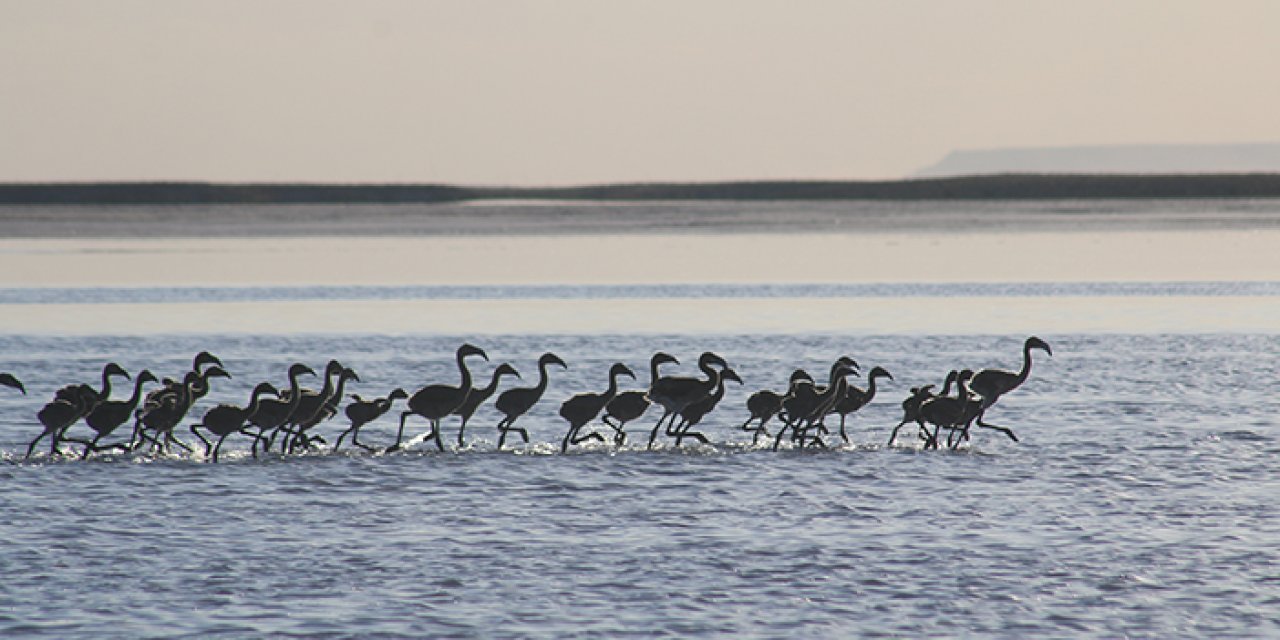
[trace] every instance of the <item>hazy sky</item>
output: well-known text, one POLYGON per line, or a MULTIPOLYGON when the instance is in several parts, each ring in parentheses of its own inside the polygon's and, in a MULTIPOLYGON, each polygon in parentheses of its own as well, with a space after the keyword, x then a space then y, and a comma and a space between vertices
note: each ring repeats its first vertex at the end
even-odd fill
POLYGON ((930 164, 952 149, 1126 143, 1280 142, 1280 3, 1274 0, 872 1, 479 1, 102 1, 0 0, 0 181, 123 179, 559 184, 610 181, 896 177, 930 164))

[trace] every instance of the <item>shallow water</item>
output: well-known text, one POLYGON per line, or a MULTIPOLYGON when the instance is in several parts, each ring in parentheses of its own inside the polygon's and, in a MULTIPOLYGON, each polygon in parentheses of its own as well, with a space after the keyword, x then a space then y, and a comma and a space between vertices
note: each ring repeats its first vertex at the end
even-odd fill
MULTIPOLYGON (((1270 470, 1280 450, 1273 388, 1280 372, 1280 260, 1275 252, 1277 201, 1093 202, 857 204, 845 203, 652 203, 624 210, 614 206, 291 207, 7 209, 0 214, 11 239, 0 241, 0 369, 21 376, 31 395, 0 387, 0 633, 6 637, 912 637, 1255 637, 1280 635, 1280 484, 1270 470), (203 348, 219 355, 235 378, 217 382, 186 423, 221 401, 241 403, 259 380, 284 385, 288 365, 340 359, 362 377, 347 390, 369 396, 459 379, 452 353, 465 340, 481 345, 493 360, 473 363, 481 379, 505 360, 533 381, 537 356, 553 350, 570 363, 521 422, 534 442, 496 453, 496 410, 484 405, 467 428, 468 447, 456 449, 457 420, 445 423, 446 453, 419 441, 398 454, 328 453, 251 458, 246 439, 229 441, 219 465, 195 455, 102 455, 88 460, 21 457, 37 431, 34 414, 61 384, 96 381, 106 361, 177 377, 203 348), (587 446, 559 454, 564 427, 557 405, 575 392, 603 390, 608 365, 620 359, 647 381, 647 358, 659 348, 679 356, 687 375, 704 349, 723 354, 744 380, 700 426, 712 445, 644 450, 653 412, 630 426, 628 447, 587 446), (782 386, 795 366, 819 375, 844 354, 893 372, 874 402, 849 419, 849 443, 824 451, 769 451, 740 431, 749 392, 782 386), (911 428, 885 446, 909 387, 939 382, 952 367, 1017 367, 1028 334, 1049 340, 1055 356, 1037 357, 1031 379, 991 410, 991 420, 1014 428, 1021 442, 984 430, 959 452, 922 451, 911 428)), ((362 431, 362 441, 385 446, 395 438, 398 406, 362 431)), ((339 418, 317 429, 331 442, 346 423, 339 418)), ((405 431, 419 437, 427 426, 413 419, 405 431)))
MULTIPOLYGON (((35 330, 0 337, 1 367, 23 377, 29 397, 0 387, 0 567, 0 634, 42 637, 447 636, 463 637, 698 636, 1263 636, 1280 634, 1280 484, 1270 470, 1280 448, 1274 417, 1280 329, 1240 329, 1209 314, 1195 331, 1171 333, 1137 329, 1071 332, 1041 325, 1055 356, 1036 360, 1031 380, 992 410, 991 420, 1014 427, 1021 443, 987 430, 960 452, 921 452, 908 431, 902 447, 884 446, 908 387, 937 382, 953 366, 1017 368, 1023 335, 948 332, 943 317, 916 333, 782 331, 681 334, 588 331, 504 334, 499 331, 336 334, 236 331, 207 335, 68 334, 35 330), (95 379, 105 360, 174 377, 200 348, 219 354, 235 379, 219 381, 194 414, 220 401, 239 402, 260 379, 281 384, 288 364, 340 358, 363 378, 349 390, 366 395, 458 379, 451 352, 466 339, 483 346, 493 360, 475 367, 484 375, 499 361, 512 362, 530 381, 538 354, 553 350, 567 361, 540 405, 521 420, 535 442, 494 453, 496 413, 486 404, 468 426, 469 448, 453 451, 456 420, 446 423, 446 454, 420 443, 398 454, 321 454, 253 460, 244 441, 232 443, 227 461, 214 466, 194 457, 104 456, 88 461, 19 458, 36 430, 32 416, 57 385, 95 379), (646 380, 646 358, 658 348, 679 356, 685 373, 702 350, 721 352, 745 380, 702 425, 713 445, 642 451, 652 413, 633 425, 628 448, 586 447, 561 456, 558 402, 578 391, 602 389, 608 364, 621 359, 646 380), (817 452, 760 450, 738 429, 749 391, 780 387, 796 365, 818 374, 842 353, 893 372, 872 404, 850 418, 850 446, 817 452)), ((364 429, 362 440, 386 445, 395 435, 390 415, 364 429)), ((1170 300, 1192 309, 1213 296, 1173 296, 1170 300)), ((1245 298, 1273 305, 1272 291, 1250 291, 1245 298)), ((1131 296, 1097 296, 1122 309, 1131 296)), ((340 419, 321 429, 332 441, 340 419)))

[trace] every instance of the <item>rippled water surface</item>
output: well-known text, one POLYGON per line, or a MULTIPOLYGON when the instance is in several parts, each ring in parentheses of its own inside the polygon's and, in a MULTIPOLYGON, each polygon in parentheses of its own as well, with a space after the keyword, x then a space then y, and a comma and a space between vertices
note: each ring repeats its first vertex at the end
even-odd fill
MULTIPOLYGON (((1280 517, 1274 385, 1280 377, 1280 331, 1220 332, 1211 323, 1192 333, 1037 331, 1053 345, 1054 357, 1036 359, 1031 380, 992 409, 991 420, 1015 428, 1020 443, 988 430, 959 452, 920 451, 911 432, 901 446, 885 447, 908 387, 937 382, 953 366, 1017 368, 1023 335, 938 331, 898 335, 819 332, 643 334, 596 331, 564 334, 313 334, 230 332, 207 336, 150 336, 11 334, 0 338, 0 368, 20 375, 31 395, 0 387, 0 568, 0 634, 57 638, 170 636, 653 637, 1029 636, 1264 636, 1280 634, 1280 517), (253 460, 244 441, 229 441, 229 458, 214 466, 197 457, 102 456, 88 461, 20 458, 37 429, 33 413, 64 382, 94 382, 105 361, 176 377, 201 348, 217 353, 235 378, 218 381, 195 415, 218 402, 241 402, 258 380, 283 384, 288 364, 339 358, 362 377, 348 389, 368 396, 458 379, 451 352, 466 339, 483 346, 493 361, 475 363, 481 377, 505 360, 533 380, 537 355, 554 350, 571 366, 554 374, 547 398, 522 420, 534 443, 494 452, 496 412, 486 404, 468 425, 468 448, 455 451, 456 419, 446 423, 447 453, 417 444, 397 454, 320 453, 253 460), (703 423, 712 446, 639 448, 657 414, 642 417, 622 451, 595 445, 560 454, 559 402, 575 392, 603 389, 609 364, 621 359, 646 380, 646 358, 658 348, 679 356, 684 373, 706 348, 723 354, 744 380, 703 423), (849 419, 850 445, 823 451, 762 451, 738 429, 750 391, 781 387, 794 366, 820 373, 842 353, 893 372, 873 403, 849 419)), ((395 437, 390 415, 364 429, 363 440, 386 445, 395 437)), ((346 420, 319 428, 331 441, 346 420)))

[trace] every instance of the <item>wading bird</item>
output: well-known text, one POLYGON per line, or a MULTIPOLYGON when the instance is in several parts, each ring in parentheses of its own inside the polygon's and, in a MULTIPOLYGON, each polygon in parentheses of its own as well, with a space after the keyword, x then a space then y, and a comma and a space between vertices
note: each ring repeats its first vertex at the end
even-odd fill
POLYGON ((351 443, 372 453, 375 449, 358 442, 358 434, 361 427, 385 414, 397 399, 408 399, 408 394, 402 388, 396 388, 387 397, 365 400, 357 394, 351 396, 354 402, 348 404, 345 410, 345 415, 351 420, 351 426, 339 435, 332 452, 336 453, 339 449, 345 436, 351 434, 351 443))
POLYGON ((742 430, 753 433, 753 447, 761 436, 770 437, 766 426, 769 421, 782 410, 785 399, 794 393, 799 384, 813 385, 814 381, 810 375, 802 369, 796 369, 789 378, 788 389, 782 394, 771 390, 762 390, 752 394, 745 403, 751 416, 740 426, 742 430), (760 420, 759 424, 753 428, 748 425, 754 420, 760 420))
POLYGON ((464 432, 468 421, 474 414, 481 404, 495 393, 499 384, 501 377, 508 375, 518 378, 522 377, 511 364, 502 363, 492 373, 491 380, 487 386, 472 389, 463 402, 452 414, 460 416, 462 421, 457 436, 458 448, 464 448, 464 432))
POLYGON ((561 451, 565 452, 570 444, 577 445, 589 439, 593 439, 603 442, 604 438, 594 431, 581 437, 579 434, 583 426, 595 419, 617 392, 617 377, 624 375, 635 378, 634 373, 622 363, 616 363, 610 368, 608 389, 603 393, 581 393, 573 396, 562 404, 559 412, 569 423, 569 428, 563 441, 561 451))
POLYGON ((526 413, 538 402, 545 392, 549 383, 547 367, 553 364, 567 370, 567 365, 557 355, 548 352, 543 354, 538 361, 539 375, 539 383, 533 387, 509 389, 498 396, 495 402, 495 408, 505 416, 497 425, 499 436, 497 448, 501 450, 509 432, 513 431, 519 434, 525 443, 529 442, 527 430, 522 428, 514 427, 515 420, 526 413))
POLYGON ((441 435, 441 420, 455 411, 465 400, 471 389, 472 376, 464 361, 467 356, 479 356, 488 362, 488 357, 482 349, 470 344, 464 344, 456 351, 456 362, 462 379, 457 387, 440 384, 427 386, 420 389, 409 398, 407 411, 402 412, 396 442, 387 451, 396 451, 401 447, 405 422, 409 416, 418 415, 428 420, 431 430, 424 440, 435 440, 439 451, 444 451, 441 435))
MULTIPOLYGON (((901 404, 903 411, 903 417, 899 424, 893 428, 887 446, 892 446, 900 429, 906 424, 919 421, 919 407, 925 401, 937 395, 947 396, 959 373, 956 369, 947 374, 943 390, 939 395, 932 392, 935 385, 931 384, 910 388, 910 395, 901 404)), ((929 443, 929 435, 926 429, 919 433, 921 439, 929 443)))
POLYGON ((270 453, 270 442, 268 435, 285 425, 296 410, 302 400, 299 377, 303 375, 317 375, 312 368, 302 363, 295 363, 288 369, 289 391, 275 398, 261 398, 255 411, 249 414, 247 422, 259 430, 254 434, 255 439, 251 449, 252 456, 256 457, 259 443, 263 444, 263 453, 270 453))
POLYGON ((248 418, 256 412, 264 396, 268 394, 279 396, 279 391, 268 382, 262 382, 255 387, 251 394, 249 404, 244 407, 231 404, 220 404, 208 410, 200 422, 190 426, 190 431, 205 444, 205 457, 212 455, 212 462, 217 462, 221 446, 227 437, 235 433, 244 433, 255 437, 255 445, 257 436, 245 431, 248 418), (216 444, 212 445, 196 428, 201 426, 211 434, 218 437, 216 444))
POLYGON ((676 430, 676 440, 675 445, 679 447, 685 437, 691 437, 703 444, 708 444, 709 440, 702 433, 689 430, 700 423, 703 418, 714 409, 723 398, 725 391, 725 380, 731 380, 743 384, 742 380, 733 369, 727 367, 715 373, 716 385, 712 393, 684 407, 679 413, 681 421, 676 430))
MULTIPOLYGON (((1046 342, 1037 337, 1033 336, 1026 339, 1023 348, 1023 365, 1019 372, 996 369, 984 369, 974 374, 968 385, 970 390, 981 397, 981 404, 976 417, 976 424, 980 427, 1001 431, 1014 441, 1019 441, 1011 429, 984 422, 983 418, 986 411, 997 402, 999 398, 1022 385, 1029 377, 1032 365, 1031 351, 1037 348, 1052 357, 1051 347, 1046 342)), ((968 439, 969 428, 967 424, 961 435, 961 439, 968 439)))
POLYGON ((698 366, 706 379, 688 377, 664 376, 653 382, 647 396, 650 401, 663 407, 663 414, 653 428, 648 441, 647 449, 652 449, 658 433, 667 420, 666 434, 670 436, 676 435, 673 426, 678 413, 691 403, 704 397, 713 391, 716 384, 716 371, 712 365, 717 365, 722 369, 728 366, 724 359, 711 352, 705 352, 699 357, 698 366))
POLYGON ((74 386, 72 391, 58 394, 63 398, 56 398, 45 405, 36 415, 43 428, 42 432, 29 444, 25 457, 30 458, 37 443, 47 435, 51 437, 50 456, 57 455, 59 442, 63 432, 91 410, 98 400, 98 392, 88 385, 74 386))
POLYGON ((870 403, 874 398, 877 392, 876 379, 880 377, 885 377, 892 380, 892 375, 882 367, 876 366, 868 374, 868 387, 864 390, 852 385, 849 385, 843 398, 838 399, 832 411, 840 416, 840 435, 845 444, 849 444, 849 439, 846 433, 846 417, 870 403))
POLYGON ((120 426, 129 420, 142 397, 142 386, 148 382, 158 382, 157 378, 149 371, 144 369, 136 377, 132 394, 127 400, 108 400, 97 404, 85 417, 86 424, 95 431, 95 436, 89 441, 67 438, 63 440, 86 445, 81 458, 87 458, 91 453, 111 449, 129 450, 129 443, 121 443, 99 447, 98 442, 112 433, 120 426))
MULTIPOLYGON (((649 390, 629 390, 618 394, 606 405, 603 422, 615 430, 614 444, 619 447, 625 444, 626 434, 624 428, 627 423, 642 416, 652 404, 647 397, 649 390)), ((650 390, 659 377, 659 366, 666 363, 680 364, 675 357, 663 352, 657 352, 650 358, 650 390)))

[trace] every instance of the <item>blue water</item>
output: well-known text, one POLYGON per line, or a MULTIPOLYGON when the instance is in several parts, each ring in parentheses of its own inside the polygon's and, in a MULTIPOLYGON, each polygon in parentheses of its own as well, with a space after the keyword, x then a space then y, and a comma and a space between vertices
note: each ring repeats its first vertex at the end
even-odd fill
MULTIPOLYGON (((227 333, 213 336, 9 335, 0 338, 0 369, 20 375, 31 395, 0 387, 0 635, 42 637, 618 637, 1082 636, 1251 637, 1280 635, 1280 519, 1275 384, 1280 375, 1280 333, 1216 332, 1209 326, 1193 334, 1124 333, 1078 334, 1037 331, 1055 349, 1053 358, 1037 357, 1030 381, 996 405, 989 418, 1016 430, 1021 443, 984 431, 962 452, 922 451, 910 436, 893 449, 884 446, 909 387, 937 382, 954 366, 1018 368, 1023 335, 846 335, 791 333, 732 335, 634 335, 601 331, 570 335, 316 335, 227 333), (187 455, 21 461, 26 444, 38 431, 33 415, 59 385, 95 381, 105 361, 179 376, 201 348, 217 353, 235 378, 218 381, 194 415, 219 402, 242 402, 258 380, 283 384, 287 365, 341 359, 363 378, 348 390, 367 395, 458 380, 451 353, 463 341, 474 341, 491 355, 478 374, 509 361, 531 381, 537 356, 550 349, 568 361, 541 404, 521 420, 534 443, 495 453, 497 412, 485 405, 468 426, 469 448, 453 450, 456 420, 445 423, 447 453, 417 444, 396 454, 322 453, 253 460, 240 440, 220 465, 187 455), (646 359, 657 349, 678 355, 687 374, 703 349, 722 353, 744 380, 702 424, 713 445, 649 450, 592 446, 560 454, 559 402, 579 391, 602 390, 610 363, 624 361, 646 380, 646 359), (818 452, 756 450, 738 429, 750 391, 781 387, 794 366, 819 373, 843 353, 893 372, 875 402, 850 418, 851 445, 818 452)), ((365 428, 362 440, 385 445, 395 437, 391 414, 365 428)), ((628 429, 634 446, 657 417, 650 413, 628 429)), ((319 428, 332 441, 345 419, 319 428)))

